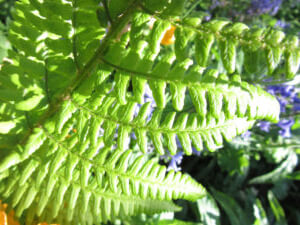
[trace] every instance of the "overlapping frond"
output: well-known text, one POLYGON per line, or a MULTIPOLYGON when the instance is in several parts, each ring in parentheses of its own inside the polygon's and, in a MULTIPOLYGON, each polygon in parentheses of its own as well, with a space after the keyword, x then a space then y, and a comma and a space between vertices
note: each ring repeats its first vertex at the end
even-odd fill
POLYGON ((23 160, 13 169, 6 171, 6 176, 1 176, 1 184, 5 183, 5 188, 0 187, 1 195, 5 198, 10 198, 12 206, 16 208, 16 215, 20 217, 25 209, 27 213, 27 221, 30 225, 35 216, 42 220, 64 222, 64 224, 73 224, 80 221, 84 224, 92 224, 96 222, 111 220, 136 214, 140 212, 153 213, 180 209, 169 201, 180 198, 191 200, 195 200, 205 194, 205 189, 187 175, 171 171, 166 174, 166 168, 158 164, 157 159, 149 159, 146 155, 134 154, 130 151, 113 150, 104 146, 101 138, 94 144, 81 140, 75 132, 71 137, 64 137, 66 127, 60 135, 56 133, 52 134, 45 128, 36 128, 30 142, 21 150, 19 158, 23 160))

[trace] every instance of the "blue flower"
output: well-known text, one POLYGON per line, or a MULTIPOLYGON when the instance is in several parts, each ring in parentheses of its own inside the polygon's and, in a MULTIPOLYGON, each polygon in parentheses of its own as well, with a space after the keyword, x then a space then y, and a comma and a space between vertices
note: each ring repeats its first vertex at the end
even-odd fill
MULTIPOLYGON (((150 108, 149 113, 147 117, 147 122, 149 122, 152 117, 152 114, 156 107, 156 104, 152 94, 152 92, 149 86, 147 84, 145 88, 144 99, 143 98, 145 104, 145 102, 150 102, 150 108)), ((143 104, 137 104, 137 107, 136 107, 134 115, 137 116, 142 105, 143 104)))
POLYGON ((287 99, 278 97, 277 99, 280 105, 280 112, 284 112, 282 113, 286 112, 286 105, 288 104, 288 100, 287 99))
POLYGON ((293 110, 295 111, 299 110, 299 106, 298 103, 300 103, 300 98, 299 100, 297 91, 294 86, 290 85, 281 84, 279 85, 273 85, 269 86, 266 88, 268 92, 276 97, 280 104, 280 111, 282 112, 286 112, 286 108, 287 104, 293 104, 293 110))
POLYGON ((212 0, 212 2, 210 8, 212 10, 216 8, 217 7, 224 7, 226 5, 226 1, 222 0, 223 1, 216 0, 212 0))
POLYGON ((293 109, 295 111, 300 111, 300 104, 294 104, 293 109))
POLYGON ((293 111, 300 111, 300 99, 297 95, 292 98, 293 106, 293 111))
POLYGON ((280 95, 287 98, 293 97, 297 94, 295 89, 294 86, 290 85, 286 85, 283 84, 279 85, 273 85, 267 86, 267 90, 270 94, 275 95, 280 95))
MULTIPOLYGON (((178 137, 179 136, 176 136, 176 140, 177 148, 179 149, 183 149, 183 148, 178 137)), ((199 156, 201 155, 201 151, 197 151, 196 148, 195 149, 192 145, 192 154, 199 156)))
POLYGON ((204 16, 204 21, 208 22, 209 21, 210 21, 212 17, 210 13, 208 12, 207 11, 207 15, 204 16))
POLYGON ((167 171, 172 170, 172 169, 176 172, 180 171, 182 169, 178 166, 181 164, 183 157, 183 152, 179 152, 175 155, 170 157, 172 158, 171 159, 168 166, 167 171))
POLYGON ((257 125, 262 131, 269 132, 270 131, 271 123, 267 121, 260 121, 257 125))
POLYGON ((291 133, 290 129, 283 129, 279 131, 279 135, 285 138, 290 138, 291 137, 291 133))
POLYGON ((244 132, 242 135, 241 133, 241 138, 246 140, 249 139, 252 133, 251 131, 248 131, 244 132))
POLYGON ((202 152, 203 151, 197 151, 196 148, 192 147, 192 154, 198 156, 200 156, 202 152))
POLYGON ((266 87, 268 93, 271 93, 269 94, 275 95, 279 93, 280 91, 280 86, 278 85, 271 85, 266 87))
POLYGON ((250 10, 249 8, 249 13, 252 14, 263 14, 268 13, 272 15, 275 15, 278 11, 281 5, 282 1, 280 0, 252 0, 250 10))
POLYGON ((298 104, 296 103, 300 103, 300 98, 296 95, 292 98, 292 102, 298 104))
MULTIPOLYGON (((280 104, 280 111, 284 113, 285 111, 286 113, 286 108, 287 104, 292 105, 292 110, 295 111, 300 111, 300 99, 298 96, 297 90, 294 86, 285 84, 281 84, 277 85, 271 85, 266 87, 266 88, 268 92, 276 97, 280 104)), ((282 119, 277 125, 280 129, 278 133, 282 136, 282 137, 287 138, 291 137, 291 127, 292 127, 294 123, 294 119, 282 119)), ((261 121, 263 122, 258 123, 259 128, 264 131, 269 132, 271 123, 267 122, 261 121)))
POLYGON ((279 27, 285 29, 289 28, 291 26, 290 23, 287 23, 282 20, 278 20, 275 25, 275 27, 279 27))
POLYGON ((290 85, 282 85, 280 89, 280 93, 282 96, 287 98, 294 97, 296 93, 294 86, 290 85))
POLYGON ((291 137, 291 130, 290 130, 294 123, 294 119, 284 119, 280 121, 280 122, 276 125, 282 129, 279 132, 279 134, 283 137, 287 138, 291 137))

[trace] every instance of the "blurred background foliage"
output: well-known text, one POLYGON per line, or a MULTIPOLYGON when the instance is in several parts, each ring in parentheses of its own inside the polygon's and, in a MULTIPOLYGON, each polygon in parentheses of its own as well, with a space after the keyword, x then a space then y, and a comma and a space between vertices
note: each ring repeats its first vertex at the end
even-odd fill
POLYGON ((9 23, 10 23, 11 19, 11 12, 13 9, 13 7, 15 0, 0 0, 0 63, 2 62, 3 58, 7 55, 7 51, 10 47, 9 41, 7 40, 9 23))
MULTIPOLYGON (((224 148, 216 152, 204 151, 191 157, 180 154, 173 156, 167 155, 161 159, 162 163, 168 165, 170 169, 180 170, 190 174, 209 190, 210 195, 193 203, 182 201, 176 202, 184 208, 181 212, 175 214, 164 214, 152 216, 140 215, 127 222, 121 222, 117 224, 147 224, 151 225, 176 224, 182 224, 177 220, 191 221, 183 224, 225 225, 283 225, 287 224, 300 225, 300 168, 299 164, 300 146, 300 77, 299 73, 292 81, 266 79, 266 76, 258 77, 250 73, 247 81, 261 84, 268 92, 276 96, 281 106, 281 119, 278 125, 263 121, 258 122, 252 130, 237 138, 233 142, 225 144, 224 148)), ((300 36, 300 0, 192 0, 187 4, 185 17, 192 15, 201 17, 205 21, 221 18, 222 19, 242 22, 252 27, 267 27, 271 29, 278 29, 290 34, 300 36)), ((14 0, 0 0, 0 64, 11 47, 7 38, 14 0)), ((211 67, 220 67, 218 64, 211 67)), ((278 70, 279 76, 282 71, 278 70)))
MULTIPOLYGON (((259 121, 253 129, 237 138, 233 142, 225 144, 224 148, 214 153, 204 151, 200 156, 188 157, 183 157, 181 164, 176 165, 178 170, 179 166, 183 171, 191 174, 210 191, 212 195, 195 203, 181 202, 185 210, 175 216, 183 220, 192 218, 196 221, 211 225, 219 224, 232 225, 246 224, 265 225, 281 225, 288 224, 295 225, 300 224, 300 168, 299 164, 300 144, 300 101, 299 97, 300 89, 300 77, 299 73, 292 82, 280 79, 283 70, 278 70, 278 80, 271 80, 264 74, 260 77, 256 74, 249 74, 247 82, 258 83, 277 98, 281 106, 281 119, 278 125, 263 121, 259 121)), ((203 20, 222 19, 245 23, 251 27, 278 29, 286 33, 300 37, 300 0, 294 0, 209 0, 192 1, 189 6, 194 8, 189 13, 201 16, 203 20)), ((214 66, 220 68, 219 64, 214 66)))

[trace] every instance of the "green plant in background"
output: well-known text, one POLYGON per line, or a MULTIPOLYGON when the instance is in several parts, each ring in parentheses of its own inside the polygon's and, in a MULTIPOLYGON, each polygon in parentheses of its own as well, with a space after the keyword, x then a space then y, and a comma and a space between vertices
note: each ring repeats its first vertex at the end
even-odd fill
POLYGON ((7 54, 7 50, 10 49, 10 45, 8 40, 7 39, 7 32, 9 21, 10 23, 11 10, 15 1, 13 0, 1 0, 0 3, 0 63, 1 63, 3 59, 7 54))
POLYGON ((0 62, 2 62, 3 58, 7 55, 7 51, 10 47, 10 45, 6 37, 6 28, 0 21, 0 62))
MULTIPOLYGON (((166 167, 159 164, 159 157, 169 152, 172 156, 178 154, 179 145, 187 155, 207 149, 212 152, 223 146, 225 139, 228 143, 236 136, 242 134, 252 127, 257 119, 265 119, 275 123, 279 120, 280 105, 276 98, 259 87, 243 80, 256 75, 260 80, 264 73, 279 79, 292 79, 299 68, 300 56, 298 38, 273 29, 250 28, 244 24, 220 20, 202 22, 201 17, 186 13, 187 9, 193 9, 193 1, 174 0, 170 1, 142 0, 121 1, 117 0, 55 0, 49 1, 23 0, 17 2, 8 36, 13 49, 8 51, 8 58, 2 64, 0 76, 0 198, 16 210, 16 216, 27 224, 39 221, 56 222, 62 224, 93 224, 121 219, 125 223, 143 220, 133 216, 143 213, 149 214, 181 210, 171 201, 178 199, 210 203, 212 212, 218 214, 213 197, 220 203, 229 202, 224 208, 227 213, 233 213, 231 224, 237 224, 243 216, 234 200, 211 188, 213 198, 203 186, 186 174, 172 170, 167 171, 166 167), (170 28, 175 29, 175 45, 166 45, 161 41, 170 28), (149 102, 147 96, 152 94, 153 98, 149 102), (277 72, 285 70, 284 76, 277 72)), ((248 156, 241 151, 233 153, 226 151, 217 161, 226 170, 241 174, 248 165, 248 156), (228 168, 228 155, 240 159, 228 168)), ((255 210, 260 216, 266 216, 258 199, 255 210)), ((278 203, 270 191, 268 196, 274 209, 278 203)), ((158 224, 180 224, 180 222, 160 219, 158 224)), ((204 221, 210 211, 208 208, 199 210, 204 221)), ((152 218, 151 224, 158 223, 152 218)))

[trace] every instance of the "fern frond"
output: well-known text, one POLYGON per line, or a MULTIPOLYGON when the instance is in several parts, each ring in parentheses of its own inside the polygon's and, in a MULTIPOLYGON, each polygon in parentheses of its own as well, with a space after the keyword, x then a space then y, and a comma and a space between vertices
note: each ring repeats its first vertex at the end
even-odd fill
POLYGON ((156 65, 154 60, 150 61, 147 55, 145 58, 140 58, 137 52, 139 49, 135 48, 131 49, 121 43, 117 47, 113 46, 108 52, 106 57, 100 61, 111 67, 110 71, 112 75, 116 70, 115 81, 115 93, 121 104, 126 104, 126 99, 128 86, 132 81, 133 96, 136 101, 142 103, 146 85, 148 83, 156 103, 159 108, 165 108, 167 103, 167 97, 169 94, 172 98, 173 107, 180 112, 183 108, 187 90, 188 91, 198 114, 204 116, 211 113, 217 118, 221 111, 225 111, 228 116, 237 115, 241 117, 246 116, 252 119, 265 118, 274 121, 278 120, 278 111, 274 114, 273 110, 268 111, 264 104, 255 107, 261 101, 266 101, 276 109, 278 109, 278 104, 272 96, 264 92, 261 88, 252 86, 245 82, 241 82, 240 75, 235 75, 230 78, 223 74, 219 74, 216 70, 206 70, 203 75, 203 68, 196 65, 191 66, 192 62, 189 58, 179 64, 176 60, 173 64, 175 58, 172 54, 167 55, 159 61, 156 65), (118 57, 118 61, 113 57, 108 57, 111 55, 115 56, 117 53, 125 57, 118 57), (232 105, 229 101, 232 101, 237 104, 232 105))
MULTIPOLYGON (((185 152, 189 156, 192 152, 192 143, 199 152, 203 149, 203 143, 208 149, 213 150, 222 145, 222 135, 228 141, 237 135, 243 133, 253 125, 253 121, 249 121, 245 118, 234 117, 227 119, 224 113, 220 113, 217 119, 208 114, 204 118, 194 113, 190 114, 186 113, 166 112, 163 110, 157 109, 152 112, 151 103, 147 102, 139 108, 136 103, 130 101, 127 105, 122 105, 113 97, 106 97, 97 93, 93 95, 84 105, 80 105, 73 100, 68 107, 73 107, 78 109, 74 111, 76 120, 80 122, 82 114, 87 114, 92 118, 88 126, 94 128, 86 135, 91 141, 94 144, 99 136, 103 136, 105 145, 109 146, 115 144, 114 135, 118 133, 116 143, 119 149, 127 149, 133 132, 135 134, 139 147, 144 154, 149 150, 148 139, 149 136, 159 154, 165 154, 165 146, 173 154, 177 152, 176 136, 178 137, 185 152)), ((73 127, 77 129, 81 125, 74 122, 73 127)), ((63 111, 60 118, 66 118, 67 114, 63 111)), ((60 123, 59 127, 63 127, 60 123)))
MULTIPOLYGON (((84 224, 88 214, 92 214, 89 224, 96 222, 111 220, 122 217, 133 215, 140 212, 153 213, 178 210, 179 208, 171 203, 170 200, 182 198, 190 200, 195 200, 205 194, 205 189, 187 175, 172 171, 166 173, 166 167, 158 165, 157 159, 147 160, 147 156, 132 155, 132 151, 113 150, 101 147, 103 143, 99 140, 96 146, 92 147, 87 144, 78 142, 74 144, 76 137, 70 139, 63 142, 53 135, 42 129, 37 129, 34 134, 43 138, 32 140, 35 144, 31 151, 35 150, 31 157, 26 159, 15 168, 9 171, 9 177, 3 177, 1 183, 6 182, 6 188, 1 190, 1 197, 10 198, 12 206, 17 208, 16 215, 21 216, 24 210, 28 211, 27 215, 32 218, 27 218, 30 225, 35 215, 49 221, 54 221, 58 215, 64 214, 68 223, 73 224, 80 221, 84 224), (50 213, 45 214, 50 209, 50 213)), ((26 148, 22 153, 25 154, 26 148)))
MULTIPOLYGON (((180 22, 174 22, 166 15, 177 16, 185 2, 181 0, 163 1, 153 0, 141 1, 135 0, 127 1, 110 0, 102 4, 96 0, 54 0, 50 1, 22 0, 17 2, 12 26, 9 37, 15 49, 11 50, 0 72, 0 197, 11 203, 19 217, 26 211, 27 225, 37 218, 64 224, 91 224, 126 217, 141 212, 150 213, 179 210, 170 200, 179 198, 194 200, 205 195, 205 189, 190 177, 173 171, 166 173, 166 169, 149 156, 127 150, 133 132, 136 136, 140 151, 147 152, 149 136, 158 153, 164 154, 166 146, 173 155, 177 151, 176 136, 180 141, 187 155, 191 153, 191 144, 201 151, 203 142, 211 151, 222 145, 223 137, 228 140, 250 128, 256 119, 278 120, 279 106, 277 100, 260 88, 242 81, 240 76, 235 74, 226 75, 205 66, 210 54, 210 48, 216 38, 228 73, 234 73, 235 49, 239 43, 244 48, 249 47, 246 35, 257 34, 241 25, 228 26, 223 22, 208 23, 195 28, 180 22), (176 25, 175 50, 161 46, 161 40, 171 24, 176 25), (146 112, 151 109, 149 103, 144 103, 145 88, 150 85, 157 107, 151 115, 146 112), (184 57, 189 40, 195 40, 195 57, 184 57), (187 114, 183 109, 189 99, 193 104, 193 113, 187 114), (156 21, 151 28, 149 10, 155 10, 156 21), (231 37, 239 33, 233 44, 231 37), (143 104, 137 111, 137 103, 143 104), (204 41, 204 34, 209 34, 204 41), (166 13, 164 18, 160 12, 166 13)), ((285 52, 289 74, 296 72, 295 66, 298 62, 297 47, 295 51, 285 52)), ((269 68, 274 69, 279 62, 281 53, 274 52, 276 62, 269 68)), ((280 34, 279 46, 284 37, 280 34)))
MULTIPOLYGON (((201 19, 193 17, 185 19, 181 21, 175 20, 170 16, 163 14, 166 12, 154 13, 154 17, 157 21, 169 24, 177 28, 175 32, 175 51, 177 60, 182 61, 188 57, 188 50, 195 47, 195 59, 198 65, 204 67, 208 64, 212 57, 211 48, 215 43, 220 51, 222 63, 224 67, 229 74, 236 72, 237 50, 242 51, 244 56, 244 70, 250 74, 265 73, 272 75, 274 71, 281 63, 284 58, 285 64, 285 73, 287 78, 292 79, 299 69, 300 61, 300 44, 297 36, 286 35, 282 32, 274 29, 250 28, 246 25, 242 23, 231 23, 230 21, 216 20, 201 24, 201 19), (267 72, 261 69, 267 67, 267 72)), ((151 9, 151 5, 146 3, 143 7, 149 14, 148 22, 153 15, 153 11, 151 9), (148 10, 150 7, 150 13, 148 10)))

